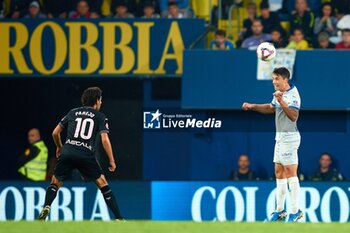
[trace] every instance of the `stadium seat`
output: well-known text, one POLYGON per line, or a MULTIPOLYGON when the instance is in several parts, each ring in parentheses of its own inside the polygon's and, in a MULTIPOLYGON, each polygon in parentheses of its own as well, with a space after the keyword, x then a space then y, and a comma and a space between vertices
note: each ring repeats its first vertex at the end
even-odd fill
POLYGON ((232 40, 234 41, 238 39, 239 29, 238 21, 236 20, 232 20, 232 24, 231 29, 232 35, 229 34, 229 20, 219 20, 218 24, 218 28, 226 31, 228 39, 232 40))
POLYGON ((111 10, 111 1, 113 0, 103 0, 103 2, 101 8, 101 12, 103 16, 109 16, 111 13, 110 8, 111 10))
POLYGON ((217 6, 218 2, 218 0, 212 0, 211 7, 210 4, 210 0, 205 1, 199 0, 192 0, 190 3, 191 8, 194 10, 195 14, 198 18, 202 18, 206 20, 207 21, 209 21, 211 12, 213 6, 217 6))
POLYGON ((288 33, 290 29, 290 22, 288 21, 281 21, 281 25, 284 30, 288 33))

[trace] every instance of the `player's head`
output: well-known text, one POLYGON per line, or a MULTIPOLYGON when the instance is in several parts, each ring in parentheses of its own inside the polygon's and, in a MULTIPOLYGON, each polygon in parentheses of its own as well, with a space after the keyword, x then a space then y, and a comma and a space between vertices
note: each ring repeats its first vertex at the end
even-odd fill
POLYGON ((92 107, 98 110, 100 109, 102 102, 102 90, 98 87, 90 87, 85 90, 84 91, 81 98, 81 101, 84 107, 85 106, 92 107))
POLYGON ((217 30, 215 34, 215 39, 217 43, 220 43, 218 44, 224 43, 226 35, 226 32, 223 30, 217 30))
POLYGON ((288 82, 290 78, 290 73, 288 69, 284 67, 277 67, 279 68, 275 68, 272 74, 272 79, 274 87, 276 91, 285 91, 287 90, 289 86, 288 82))
POLYGON ((342 40, 346 45, 350 45, 350 28, 344 28, 346 29, 342 29, 342 40))
POLYGON ((251 28, 254 36, 260 36, 263 32, 263 25, 260 19, 254 19, 252 23, 252 27, 251 28))
POLYGON ((249 156, 246 154, 241 154, 238 160, 238 165, 240 169, 245 169, 249 168, 250 163, 249 156))
POLYGON ((40 140, 41 139, 40 132, 37 128, 33 128, 29 130, 28 135, 28 142, 31 144, 35 143, 35 142, 40 140))
POLYGON ((324 169, 328 169, 332 163, 332 158, 330 154, 328 153, 322 153, 320 157, 320 167, 324 169))

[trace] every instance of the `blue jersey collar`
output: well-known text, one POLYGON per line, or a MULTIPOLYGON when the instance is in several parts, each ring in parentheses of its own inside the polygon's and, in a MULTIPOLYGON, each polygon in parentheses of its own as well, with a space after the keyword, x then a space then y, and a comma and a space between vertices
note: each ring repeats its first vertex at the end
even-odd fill
POLYGON ((295 87, 292 83, 289 83, 290 87, 288 90, 285 91, 287 92, 291 90, 295 87))

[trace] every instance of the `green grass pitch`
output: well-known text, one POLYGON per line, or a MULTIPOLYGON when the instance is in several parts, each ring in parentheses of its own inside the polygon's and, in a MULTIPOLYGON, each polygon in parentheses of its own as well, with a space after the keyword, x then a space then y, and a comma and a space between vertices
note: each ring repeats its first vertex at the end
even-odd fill
POLYGON ((138 221, 116 222, 91 221, 71 222, 44 222, 34 221, 30 222, 22 221, 19 222, 9 221, 7 222, 0 222, 0 232, 3 233, 164 233, 204 233, 208 232, 217 233, 240 233, 244 232, 251 233, 271 233, 275 232, 288 233, 341 233, 350 232, 350 223, 265 223, 259 222, 249 223, 245 222, 241 223, 233 222, 204 222, 200 223, 194 222, 178 222, 172 221, 168 222, 158 221, 138 221))

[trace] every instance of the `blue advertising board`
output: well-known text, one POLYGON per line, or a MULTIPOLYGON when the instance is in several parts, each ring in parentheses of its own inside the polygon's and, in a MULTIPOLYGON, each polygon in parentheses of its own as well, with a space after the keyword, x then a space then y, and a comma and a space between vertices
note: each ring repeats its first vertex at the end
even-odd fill
MULTIPOLYGON (((18 21, 4 20, 0 22, 0 77, 7 76, 57 76, 61 77, 82 76, 139 76, 166 75, 181 76, 183 67, 183 50, 191 45, 199 36, 205 32, 204 20, 198 19, 169 20, 115 19, 75 20, 23 20, 18 21)), ((203 48, 204 43, 198 43, 198 47, 203 48)))
MULTIPOLYGON (((77 221, 84 220, 109 220, 115 218, 109 210, 105 202, 101 193, 93 183, 81 183, 67 182, 59 190, 58 194, 51 207, 51 211, 48 220, 64 220, 69 221, 73 220, 77 221)), ((48 182, 2 182, 0 184, 0 221, 9 220, 35 220, 44 204, 45 195, 48 182)), ((123 217, 130 219, 150 219, 150 184, 145 182, 110 182, 110 186, 114 193, 118 202, 123 217)))
MULTIPOLYGON (((183 181, 163 182, 155 181, 153 182, 111 182, 110 185, 116 197, 123 216, 128 219, 175 220, 204 221, 265 221, 275 209, 275 182, 264 181, 258 182, 198 182, 183 181)), ((301 182, 300 201, 300 208, 305 212, 302 221, 315 222, 330 222, 334 221, 345 222, 350 221, 349 205, 350 201, 350 182, 301 182)), ((52 221, 57 220, 71 221, 92 220, 110 220, 114 217, 109 211, 101 194, 94 184, 67 182, 59 191, 58 195, 51 207, 51 211, 48 220, 52 221)), ((0 221, 13 220, 34 220, 38 215, 44 203, 46 186, 49 184, 45 182, 0 182, 0 221)), ((290 201, 287 194, 287 211, 291 211, 288 207, 290 201)))
MULTIPOLYGON (((183 220, 206 221, 265 221, 275 209, 275 182, 152 182, 152 220, 183 220)), ((304 217, 301 221, 320 222, 328 222, 335 221, 346 222, 350 220, 349 204, 350 196, 350 183, 345 182, 331 183, 302 182, 300 194, 300 207, 304 212, 304 217)), ((287 194, 287 210, 289 213, 289 199, 287 194)))

